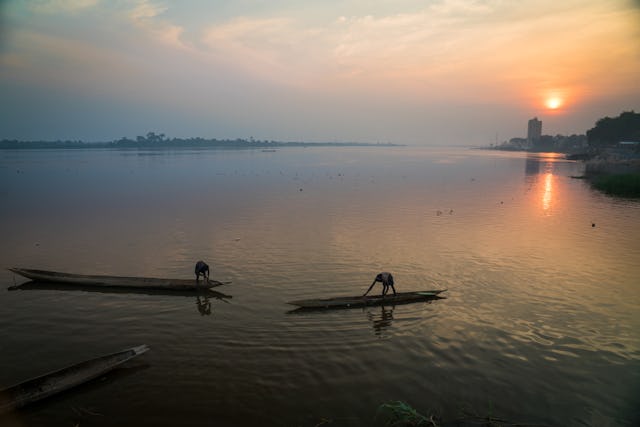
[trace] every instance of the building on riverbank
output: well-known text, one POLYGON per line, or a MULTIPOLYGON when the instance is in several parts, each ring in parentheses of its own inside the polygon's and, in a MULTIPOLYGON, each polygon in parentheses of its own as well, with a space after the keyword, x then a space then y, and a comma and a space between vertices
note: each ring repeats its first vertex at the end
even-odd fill
POLYGON ((542 121, 537 119, 539 118, 535 117, 528 121, 527 140, 527 144, 529 148, 533 147, 539 143, 542 135, 542 121))

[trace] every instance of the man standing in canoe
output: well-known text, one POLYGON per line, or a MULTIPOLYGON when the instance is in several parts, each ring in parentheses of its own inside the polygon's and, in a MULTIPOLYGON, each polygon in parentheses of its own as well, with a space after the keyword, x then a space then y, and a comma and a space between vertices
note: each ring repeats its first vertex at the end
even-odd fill
POLYGON ((373 282, 367 291, 363 296, 366 296, 373 287, 377 282, 381 282, 383 286, 382 294, 383 296, 387 294, 389 287, 391 287, 393 291, 394 296, 396 295, 396 291, 394 285, 394 280, 392 274, 388 272, 380 272, 375 278, 373 282))
POLYGON ((205 278, 208 283, 209 279, 209 266, 201 260, 196 263, 195 268, 196 281, 200 281, 199 280, 200 275, 202 275, 204 280, 205 278))

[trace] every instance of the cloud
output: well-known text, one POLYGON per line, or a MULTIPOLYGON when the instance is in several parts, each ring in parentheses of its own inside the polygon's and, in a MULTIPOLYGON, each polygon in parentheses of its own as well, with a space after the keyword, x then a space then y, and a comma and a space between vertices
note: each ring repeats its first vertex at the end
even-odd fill
POLYGON ((58 13, 72 13, 96 6, 100 0, 34 0, 28 5, 33 12, 51 14, 58 13))
MULTIPOLYGON (((385 15, 339 16, 325 23, 311 25, 302 16, 270 17, 239 17, 206 28, 202 40, 209 52, 264 79, 314 87, 342 86, 354 90, 412 94, 440 98, 491 99, 495 102, 505 101, 515 93, 547 89, 553 86, 568 85, 575 89, 597 80, 603 82, 619 76, 628 84, 629 78, 622 75, 622 68, 639 69, 627 57, 639 43, 628 43, 629 34, 638 18, 637 11, 621 8, 614 2, 596 2, 588 4, 578 1, 513 4, 499 0, 481 1, 444 0, 414 12, 385 15), (610 67, 617 62, 617 71, 610 67)), ((530 98, 532 94, 520 94, 530 98)))
POLYGON ((253 69, 269 78, 277 78, 274 74, 284 72, 295 79, 315 81, 329 79, 357 79, 392 80, 402 75, 417 76, 441 75, 450 71, 466 42, 457 34, 452 24, 463 24, 463 20, 470 18, 478 21, 491 11, 486 7, 474 6, 468 2, 449 1, 419 12, 399 14, 377 17, 370 15, 350 17, 341 16, 323 25, 309 26, 304 20, 287 17, 261 18, 239 17, 222 24, 208 27, 204 32, 203 43, 213 52, 248 69, 253 69))
POLYGON ((288 132, 320 138, 328 134, 362 139, 364 134, 392 138, 394 133, 419 135, 445 125, 447 114, 481 117, 476 124, 491 123, 492 117, 523 111, 533 115, 532 105, 545 94, 561 94, 578 106, 602 105, 602 97, 609 95, 611 102, 636 98, 640 92, 637 76, 640 71, 640 9, 618 0, 549 0, 514 2, 503 0, 435 0, 428 2, 347 2, 314 4, 314 11, 290 2, 267 2, 258 7, 253 3, 164 0, 120 0, 109 2, 94 0, 36 0, 22 3, 14 2, 6 14, 0 57, 0 83, 38 93, 51 92, 118 100, 124 105, 142 105, 182 111, 192 124, 201 121, 213 132, 212 120, 243 132, 247 123, 276 138, 286 121, 288 132))
POLYGON ((15 30, 13 36, 17 49, 0 55, 0 61, 4 66, 1 79, 23 85, 74 92, 90 91, 103 93, 121 85, 126 81, 139 74, 140 65, 135 58, 111 47, 100 47, 93 43, 83 40, 26 30, 15 30))
POLYGON ((321 61, 326 56, 326 52, 322 52, 322 39, 314 39, 314 36, 327 37, 318 30, 302 28, 299 22, 289 18, 254 18, 240 17, 223 24, 209 27, 204 32, 202 40, 207 49, 207 53, 221 59, 234 62, 248 69, 256 67, 264 70, 273 78, 279 79, 278 75, 288 79, 295 75, 299 77, 316 63, 314 57, 321 61))
POLYGON ((137 0, 127 12, 128 19, 137 27, 161 42, 177 48, 187 49, 188 47, 181 38, 184 31, 184 27, 176 25, 160 17, 168 10, 168 6, 163 5, 149 0, 137 0))
POLYGON ((132 21, 137 23, 154 18, 160 15, 165 12, 168 8, 167 7, 151 1, 147 0, 139 0, 134 2, 133 7, 129 10, 128 15, 132 21))

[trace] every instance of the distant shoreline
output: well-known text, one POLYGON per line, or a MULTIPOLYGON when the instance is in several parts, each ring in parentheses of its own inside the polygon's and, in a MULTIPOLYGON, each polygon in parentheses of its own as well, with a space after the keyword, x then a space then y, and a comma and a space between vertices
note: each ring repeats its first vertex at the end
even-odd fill
MULTIPOLYGON (((583 162, 585 166, 583 175, 571 177, 586 180, 593 188, 612 196, 632 198, 640 198, 640 154, 637 150, 612 147, 601 147, 597 149, 588 149, 574 152, 559 150, 549 151, 551 152, 564 155, 565 159, 583 162)), ((534 153, 541 153, 536 150, 499 147, 483 147, 479 149, 502 151, 534 153)))
POLYGON ((61 141, 34 141, 0 140, 0 150, 64 149, 195 149, 271 149, 291 147, 399 147, 403 144, 384 143, 333 142, 292 142, 270 141, 246 140, 242 139, 226 140, 196 138, 182 139, 151 139, 140 137, 134 140, 124 138, 119 140, 107 142, 61 141))
POLYGON ((505 146, 482 146, 477 148, 483 150, 498 151, 513 152, 536 153, 555 153, 569 155, 581 155, 587 153, 588 149, 569 148, 571 149, 563 149, 551 147, 542 147, 538 149, 529 148, 525 148, 505 146))

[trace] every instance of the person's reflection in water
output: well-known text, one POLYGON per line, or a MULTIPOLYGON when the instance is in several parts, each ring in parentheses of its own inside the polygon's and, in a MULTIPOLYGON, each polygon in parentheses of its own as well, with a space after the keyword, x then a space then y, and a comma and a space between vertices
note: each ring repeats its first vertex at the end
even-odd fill
POLYGON ((367 311, 367 317, 372 323, 375 335, 380 336, 385 329, 391 326, 393 319, 393 307, 389 308, 380 305, 381 311, 379 315, 375 314, 371 311, 367 311))
POLYGON ((196 303, 199 313, 203 316, 207 315, 211 315, 212 309, 211 310, 212 305, 209 299, 209 297, 205 296, 202 297, 202 300, 200 294, 199 296, 198 294, 196 303))

